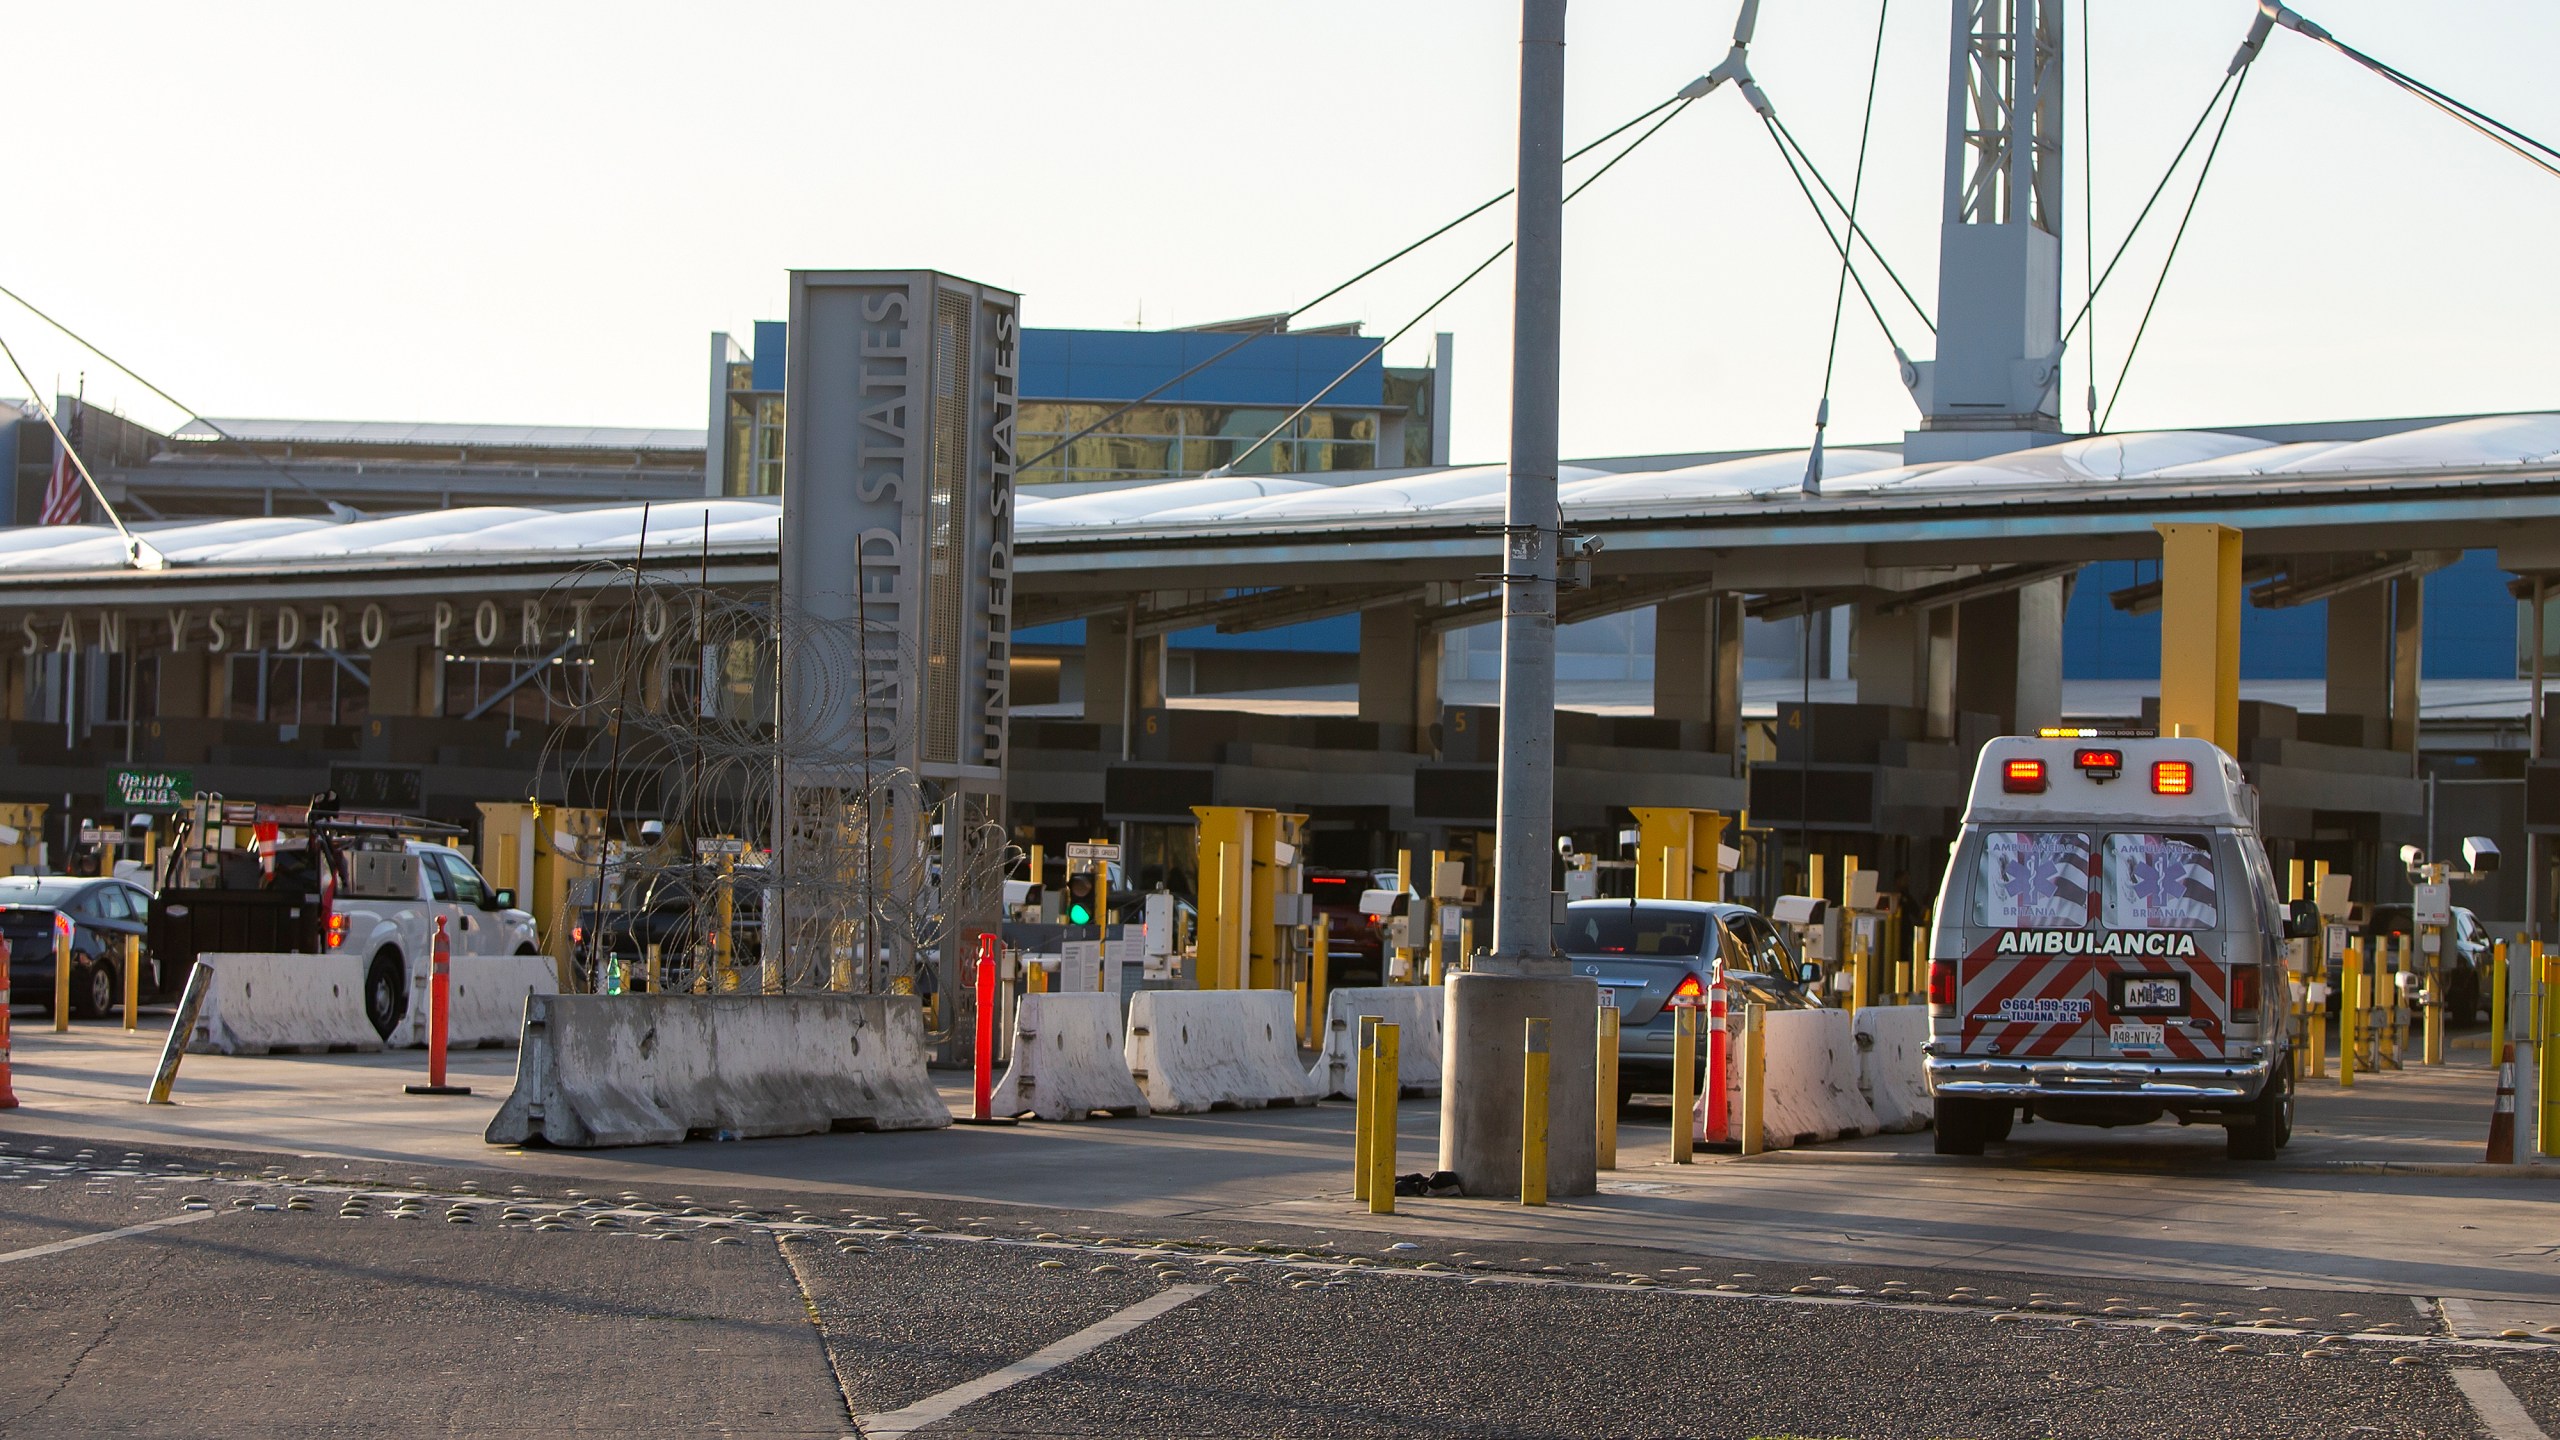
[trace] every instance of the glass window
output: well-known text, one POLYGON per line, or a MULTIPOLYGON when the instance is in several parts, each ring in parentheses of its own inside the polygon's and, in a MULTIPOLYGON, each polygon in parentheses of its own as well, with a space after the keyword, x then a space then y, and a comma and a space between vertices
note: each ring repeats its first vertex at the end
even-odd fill
POLYGON ((1565 954, 1580 956, 1627 956, 1683 958, 1714 954, 1712 918, 1706 914, 1610 905, 1571 911, 1555 931, 1556 947, 1565 954))
POLYGON ((109 885, 92 893, 93 912, 98 918, 110 921, 129 921, 135 918, 133 908, 130 902, 131 892, 123 885, 109 885))
POLYGON ((2075 832, 1985 831, 1976 872, 1976 924, 2002 928, 2084 928, 2092 917, 2091 839, 2087 834, 2075 832))
POLYGON ((2126 832, 2105 837, 2105 919, 2110 928, 2138 930, 2193 930, 2213 928, 2217 922, 2217 891, 2210 836, 2202 834, 2162 834, 2126 832))
POLYGON ((434 852, 426 858, 442 869, 449 882, 451 898, 458 904, 477 906, 483 904, 488 892, 485 883, 473 867, 458 856, 434 852))
POLYGON ((430 854, 420 854, 421 867, 427 882, 430 898, 437 901, 451 902, 455 899, 454 888, 449 875, 439 861, 440 857, 430 854))

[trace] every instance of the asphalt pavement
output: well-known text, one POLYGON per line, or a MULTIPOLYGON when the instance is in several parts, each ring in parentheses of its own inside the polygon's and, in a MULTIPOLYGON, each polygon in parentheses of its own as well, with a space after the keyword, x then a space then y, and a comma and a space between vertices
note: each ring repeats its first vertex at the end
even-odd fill
POLYGON ((2317 1286, 2260 1288, 2134 1277, 2100 1281, 1992 1270, 1742 1261, 1549 1235, 1530 1244, 1427 1237, 1342 1215, 1314 1225, 862 1196, 773 1184, 570 1183, 517 1170, 9 1138, 0 1163, 0 1434, 197 1435, 1251 1436, 2484 1437, 2560 1434, 2560 1336, 2462 1337, 2439 1296, 2317 1286))

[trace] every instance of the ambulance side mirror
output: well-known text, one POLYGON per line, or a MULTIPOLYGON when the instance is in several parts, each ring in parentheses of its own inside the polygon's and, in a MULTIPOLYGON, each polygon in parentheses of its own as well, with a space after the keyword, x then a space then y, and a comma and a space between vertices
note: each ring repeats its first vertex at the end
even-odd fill
POLYGON ((2287 940, 2313 939, 2319 936, 2322 924, 2322 917, 2315 903, 2306 899, 2296 899, 2290 903, 2284 919, 2283 934, 2287 940))

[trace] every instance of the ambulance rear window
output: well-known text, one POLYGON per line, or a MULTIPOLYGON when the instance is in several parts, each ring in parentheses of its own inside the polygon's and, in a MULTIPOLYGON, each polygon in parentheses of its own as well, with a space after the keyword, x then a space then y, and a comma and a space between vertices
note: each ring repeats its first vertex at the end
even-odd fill
POLYGON ((2092 920, 2092 841, 2087 833, 2059 831, 1982 831, 1981 852, 1976 871, 1976 924, 1996 928, 2083 928, 2092 920))
POLYGON ((2130 930, 2197 930, 2214 928, 2218 919, 2217 889, 2210 837, 2203 834, 2117 832, 2107 835, 2104 844, 2104 914, 2108 928, 2130 930))

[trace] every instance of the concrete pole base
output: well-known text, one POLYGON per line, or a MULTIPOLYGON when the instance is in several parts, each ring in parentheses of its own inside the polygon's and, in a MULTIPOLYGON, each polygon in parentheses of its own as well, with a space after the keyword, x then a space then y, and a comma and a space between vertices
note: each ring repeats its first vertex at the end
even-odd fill
POLYGON ((1548 1193, 1556 1198, 1596 1194, 1595 1109, 1597 990, 1592 979, 1568 976, 1520 976, 1470 971, 1448 977, 1445 1004, 1440 1169, 1456 1172, 1466 1197, 1511 1198, 1519 1195, 1524 1021, 1539 1016, 1550 1021, 1550 1096, 1548 1193))

